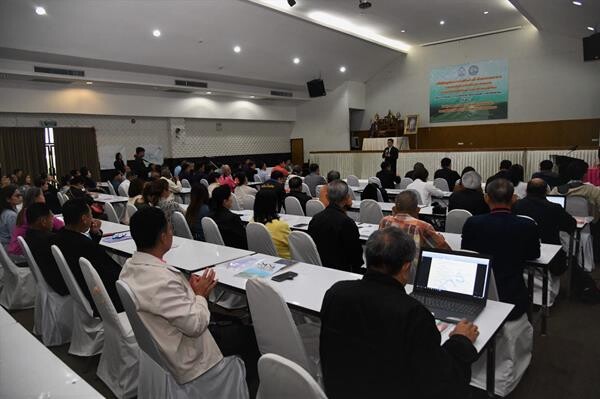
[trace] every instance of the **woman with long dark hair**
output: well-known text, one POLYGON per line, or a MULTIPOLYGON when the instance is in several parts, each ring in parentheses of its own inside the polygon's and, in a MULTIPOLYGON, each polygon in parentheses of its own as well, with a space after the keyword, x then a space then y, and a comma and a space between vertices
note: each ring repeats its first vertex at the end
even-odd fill
POLYGON ((114 165, 115 170, 121 171, 121 173, 125 174, 126 170, 125 162, 123 160, 122 155, 120 152, 115 154, 115 158, 114 165))
POLYGON ((210 201, 210 209, 211 211, 209 215, 216 223, 226 246, 242 249, 248 249, 246 231, 239 215, 235 214, 231 212, 232 202, 232 195, 230 187, 225 185, 216 187, 213 191, 210 201))
POLYGON ((205 241, 204 233, 202 228, 201 219, 210 214, 208 190, 203 184, 196 184, 191 191, 191 200, 185 214, 186 221, 190 227, 192 233, 195 240, 205 241))
POLYGON ((17 206, 22 203, 22 196, 16 185, 12 184, 4 187, 0 190, 0 244, 6 248, 10 242, 12 234, 16 226, 17 214, 17 206))
POLYGON ((280 257, 289 259, 291 258, 288 239, 291 232, 289 226, 286 222, 279 220, 278 209, 277 194, 272 190, 261 190, 257 192, 254 207, 254 212, 253 221, 265 225, 270 234, 277 252, 280 257))
POLYGON ((519 164, 513 164, 509 169, 510 180, 514 187, 514 194, 520 199, 525 198, 526 194, 527 187, 527 183, 524 182, 524 168, 519 164))

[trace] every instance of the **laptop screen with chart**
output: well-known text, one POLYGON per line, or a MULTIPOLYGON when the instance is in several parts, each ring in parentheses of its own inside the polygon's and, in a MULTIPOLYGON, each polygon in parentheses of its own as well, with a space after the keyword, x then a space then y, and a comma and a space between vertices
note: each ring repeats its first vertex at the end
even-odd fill
POLYGON ((472 254, 465 252, 451 252, 432 250, 423 250, 414 283, 415 290, 424 292, 437 293, 459 298, 468 298, 478 301, 486 301, 489 281, 490 258, 477 254, 472 254))

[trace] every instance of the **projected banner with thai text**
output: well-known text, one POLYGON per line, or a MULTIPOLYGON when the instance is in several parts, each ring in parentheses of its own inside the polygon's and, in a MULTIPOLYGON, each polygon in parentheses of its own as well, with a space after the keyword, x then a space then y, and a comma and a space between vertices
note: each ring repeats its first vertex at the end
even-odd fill
POLYGON ((508 64, 506 60, 492 60, 432 69, 430 77, 430 123, 468 121, 506 119, 508 114, 508 64))

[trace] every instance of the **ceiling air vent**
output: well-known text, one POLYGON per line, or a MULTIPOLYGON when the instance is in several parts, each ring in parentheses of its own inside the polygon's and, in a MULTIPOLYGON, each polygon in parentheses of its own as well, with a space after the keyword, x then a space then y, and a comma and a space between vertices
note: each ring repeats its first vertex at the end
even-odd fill
POLYGON ((31 79, 32 82, 45 83, 59 84, 63 84, 67 85, 72 83, 71 81, 58 79, 44 78, 35 78, 31 79))
POLYGON ((288 92, 271 90, 270 93, 273 96, 287 97, 289 98, 293 97, 293 93, 292 92, 288 92))
POLYGON ((192 87, 199 88, 206 88, 208 87, 206 82, 194 81, 179 80, 175 80, 175 85, 180 86, 192 87))
POLYGON ((82 70, 75 70, 56 68, 47 67, 39 66, 34 66, 34 72, 40 73, 55 74, 60 75, 77 76, 81 77, 85 76, 85 72, 82 70))

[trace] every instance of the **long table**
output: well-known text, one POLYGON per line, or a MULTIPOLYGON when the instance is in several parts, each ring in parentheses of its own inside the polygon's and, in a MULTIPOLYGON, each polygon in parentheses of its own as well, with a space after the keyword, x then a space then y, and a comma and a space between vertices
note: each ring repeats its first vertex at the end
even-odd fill
MULTIPOLYGON (((339 281, 361 279, 362 275, 299 262, 284 269, 280 272, 295 271, 298 275, 294 279, 281 282, 267 281, 277 288, 289 306, 309 314, 319 316, 322 302, 326 291, 334 284, 339 281)), ((478 326, 480 334, 474 344, 477 351, 480 355, 484 349, 488 349, 487 356, 488 377, 486 390, 493 395, 494 389, 495 361, 495 336, 506 320, 514 305, 488 300, 485 309, 474 321, 478 326)), ((245 286, 247 279, 235 276, 240 270, 229 267, 229 263, 219 264, 214 268, 220 284, 234 291, 245 293, 245 286)), ((251 256, 268 261, 274 261, 280 258, 259 254, 251 256)), ((452 329, 448 327, 442 333, 442 343, 447 340, 452 329)), ((406 289, 407 293, 412 292, 412 286, 407 284, 406 289)))
POLYGON ((128 202, 129 198, 128 197, 118 196, 108 194, 98 193, 91 193, 92 198, 95 202, 104 203, 124 203, 128 202))

